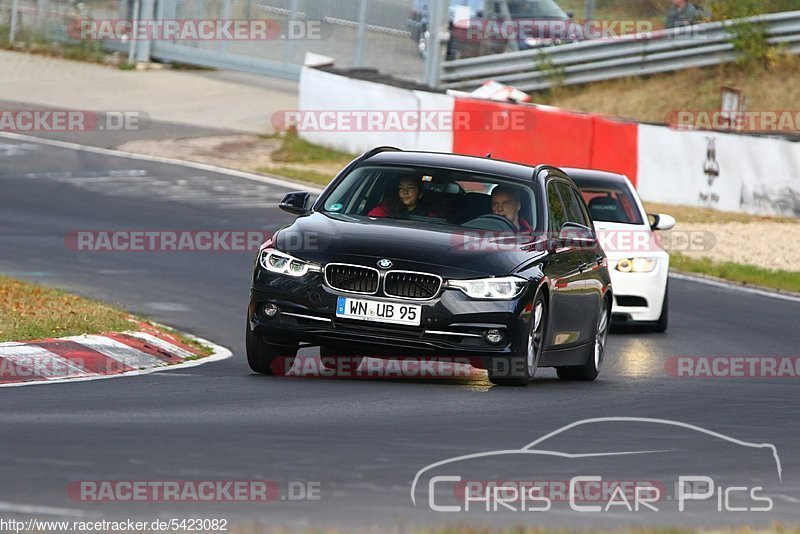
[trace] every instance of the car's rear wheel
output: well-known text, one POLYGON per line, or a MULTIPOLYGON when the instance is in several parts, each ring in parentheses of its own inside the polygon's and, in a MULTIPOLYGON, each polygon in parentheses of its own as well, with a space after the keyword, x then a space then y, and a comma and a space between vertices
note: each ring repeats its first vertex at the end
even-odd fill
POLYGON ((598 319, 596 331, 590 354, 589 353, 585 364, 581 366, 565 366, 556 368, 557 374, 560 379, 568 381, 592 381, 596 379, 599 374, 605 355, 607 339, 610 325, 611 307, 607 298, 603 299, 598 319))
POLYGON ((350 376, 354 375, 363 360, 363 356, 354 355, 352 351, 340 349, 336 347, 320 345, 320 360, 324 368, 328 371, 332 372, 336 376, 350 376))
POLYGON ((248 324, 246 330, 246 350, 248 363, 252 371, 258 373, 268 375, 284 376, 291 368, 295 360, 298 349, 298 344, 290 344, 282 345, 270 344, 265 341, 263 337, 253 332, 248 324))
POLYGON ((523 350, 507 358, 496 358, 492 360, 487 370, 490 381, 494 384, 508 386, 527 386, 535 375, 538 366, 541 359, 547 323, 547 301, 544 295, 539 293, 534 300, 531 313, 531 318, 526 345, 523 350))

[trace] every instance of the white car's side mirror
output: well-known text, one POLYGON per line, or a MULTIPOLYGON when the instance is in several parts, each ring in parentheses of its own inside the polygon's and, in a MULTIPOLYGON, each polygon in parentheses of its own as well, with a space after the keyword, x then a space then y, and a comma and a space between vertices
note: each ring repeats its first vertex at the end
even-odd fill
POLYGON ((676 220, 672 216, 665 214, 648 214, 651 219, 651 228, 654 230, 669 230, 673 228, 676 224, 676 220))

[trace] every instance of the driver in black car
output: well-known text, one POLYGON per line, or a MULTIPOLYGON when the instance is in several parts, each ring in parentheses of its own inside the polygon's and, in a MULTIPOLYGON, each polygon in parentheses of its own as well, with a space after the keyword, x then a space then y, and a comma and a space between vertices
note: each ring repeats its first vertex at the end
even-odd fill
POLYGON ((498 185, 492 191, 492 211, 494 215, 502 216, 509 220, 519 233, 531 233, 533 229, 528 221, 521 217, 519 213, 522 207, 520 191, 516 188, 502 185, 498 185))

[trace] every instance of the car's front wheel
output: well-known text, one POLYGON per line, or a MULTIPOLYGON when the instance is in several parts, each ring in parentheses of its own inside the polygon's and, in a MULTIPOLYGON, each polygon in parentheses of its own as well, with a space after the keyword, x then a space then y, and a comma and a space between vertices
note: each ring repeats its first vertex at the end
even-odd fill
POLYGON ((665 291, 664 298, 659 319, 657 321, 653 327, 653 332, 663 333, 668 330, 669 320, 669 285, 667 284, 665 291))
POLYGON ((248 363, 252 371, 261 374, 283 376, 290 370, 295 360, 298 349, 298 344, 278 345, 270 344, 265 341, 263 337, 253 332, 248 324, 246 330, 246 350, 248 363))
POLYGON ((527 386, 535 375, 542 355, 547 319, 547 300, 543 294, 539 293, 534 300, 531 313, 531 317, 526 346, 516 351, 517 353, 507 358, 493 358, 487 370, 489 379, 493 384, 509 386, 527 386))
POLYGON ((596 379, 599 374, 605 355, 607 339, 609 330, 611 313, 611 306, 608 299, 604 298, 599 312, 594 342, 592 345, 585 364, 581 366, 564 366, 556 368, 557 374, 560 379, 568 381, 592 381, 596 379))

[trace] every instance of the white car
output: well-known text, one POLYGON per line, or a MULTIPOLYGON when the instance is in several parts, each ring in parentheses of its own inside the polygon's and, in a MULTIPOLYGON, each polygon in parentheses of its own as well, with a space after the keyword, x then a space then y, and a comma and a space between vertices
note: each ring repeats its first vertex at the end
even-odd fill
POLYGON ((665 332, 668 327, 669 304, 668 293, 669 254, 661 248, 657 230, 670 230, 677 222, 669 215, 648 215, 632 183, 623 175, 583 169, 564 169, 579 187, 588 207, 602 245, 608 257, 614 297, 612 320, 617 323, 640 324, 659 332, 665 332))

